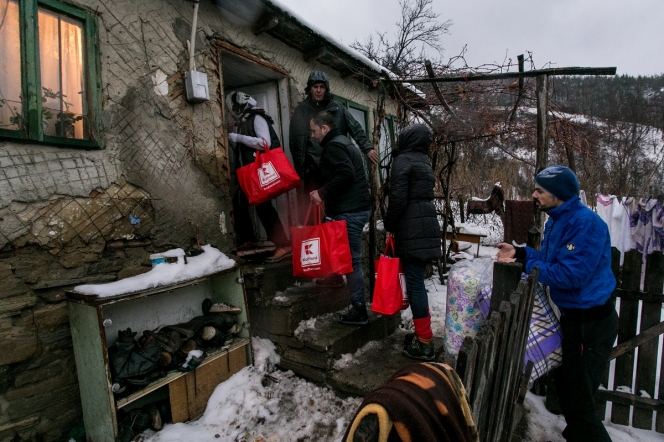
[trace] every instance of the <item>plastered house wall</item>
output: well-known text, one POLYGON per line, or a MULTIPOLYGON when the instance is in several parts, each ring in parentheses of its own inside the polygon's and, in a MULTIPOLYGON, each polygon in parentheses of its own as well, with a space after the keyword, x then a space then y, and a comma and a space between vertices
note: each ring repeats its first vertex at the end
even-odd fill
MULTIPOLYGON (((218 68, 219 56, 210 38, 220 38, 288 72, 291 111, 302 97, 307 78, 312 69, 328 72, 333 93, 370 108, 375 107, 376 94, 354 79, 342 80, 338 73, 316 62, 304 63, 302 54, 266 34, 255 36, 248 27, 206 0, 202 1, 199 9, 196 64, 198 69, 208 74, 211 101, 194 105, 185 100, 183 73, 188 67, 187 44, 192 13, 191 3, 180 1, 81 0, 69 2, 96 13, 101 66, 103 150, 81 150, 37 144, 26 144, 0 139, 0 441, 21 440, 65 440, 71 427, 83 421, 64 291, 80 284, 109 282, 150 270, 149 254, 173 247, 189 248, 195 235, 190 220, 199 227, 201 242, 213 244, 227 254, 234 248, 227 149, 220 102, 218 68)), ((374 117, 369 111, 369 132, 374 117)))

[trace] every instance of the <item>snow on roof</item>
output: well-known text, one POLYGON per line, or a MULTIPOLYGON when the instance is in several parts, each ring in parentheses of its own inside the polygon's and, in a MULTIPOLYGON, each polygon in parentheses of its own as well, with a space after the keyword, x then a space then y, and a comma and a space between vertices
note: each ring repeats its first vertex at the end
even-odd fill
MULTIPOLYGON (((74 291, 82 294, 95 295, 102 297, 107 297, 125 294, 200 278, 224 270, 231 268, 235 265, 235 261, 229 258, 217 249, 209 245, 202 246, 204 253, 197 256, 188 257, 188 262, 166 263, 159 264, 152 268, 149 272, 106 284, 87 284, 74 287, 74 291)), ((178 255, 176 251, 182 249, 177 249, 165 253, 173 252, 173 255, 178 255)))
MULTIPOLYGON (((286 6, 275 0, 264 0, 269 4, 288 15, 299 24, 308 29, 323 39, 327 41, 350 57, 360 62, 379 74, 387 75, 392 79, 398 79, 397 75, 387 69, 354 49, 337 41, 336 39, 324 31, 311 24, 295 12, 286 6)), ((409 83, 402 83, 403 87, 408 89, 422 98, 427 98, 424 93, 409 83)))

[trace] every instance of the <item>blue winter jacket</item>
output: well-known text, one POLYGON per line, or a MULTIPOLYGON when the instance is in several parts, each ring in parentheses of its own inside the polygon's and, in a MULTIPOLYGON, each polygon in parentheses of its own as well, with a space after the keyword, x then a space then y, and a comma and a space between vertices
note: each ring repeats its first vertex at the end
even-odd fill
POLYGON ((561 205, 547 212, 549 219, 546 224, 541 251, 526 246, 526 272, 530 272, 535 266, 539 267, 539 281, 550 287, 551 297, 555 304, 564 309, 584 309, 605 304, 617 284, 611 268, 611 244, 607 225, 598 215, 587 207, 576 196, 561 205))

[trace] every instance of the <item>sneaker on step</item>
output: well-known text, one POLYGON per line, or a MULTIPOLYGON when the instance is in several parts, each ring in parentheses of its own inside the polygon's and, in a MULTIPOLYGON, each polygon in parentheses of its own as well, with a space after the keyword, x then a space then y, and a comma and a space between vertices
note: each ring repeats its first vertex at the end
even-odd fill
POLYGON ((291 247, 280 247, 275 251, 273 255, 265 260, 266 263, 274 263, 279 262, 291 256, 292 255, 292 251, 291 247))
POLYGON ((404 346, 403 355, 413 359, 428 361, 433 361, 435 358, 435 350, 434 346, 433 341, 428 344, 423 343, 416 338, 414 338, 410 344, 404 346))
POLYGON ((329 277, 322 279, 316 279, 315 284, 320 287, 331 288, 339 288, 343 287, 344 283, 344 279, 342 275, 334 274, 329 277))
POLYGON ((344 324, 351 325, 364 325, 368 324, 368 316, 367 312, 366 307, 359 308, 352 305, 349 310, 345 313, 340 316, 340 322, 344 324))

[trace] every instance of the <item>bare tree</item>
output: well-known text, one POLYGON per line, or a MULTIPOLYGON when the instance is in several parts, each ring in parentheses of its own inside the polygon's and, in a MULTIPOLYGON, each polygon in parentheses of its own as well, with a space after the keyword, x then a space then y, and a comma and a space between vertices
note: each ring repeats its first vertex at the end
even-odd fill
POLYGON ((449 33, 449 29, 452 24, 451 19, 440 23, 438 14, 434 12, 431 6, 433 0, 400 0, 401 12, 401 20, 396 23, 397 31, 393 40, 388 36, 387 32, 376 32, 376 38, 372 35, 368 37, 364 43, 356 41, 351 44, 352 47, 397 75, 406 77, 414 74, 414 66, 424 67, 425 50, 429 48, 434 51, 436 56, 442 56, 443 48, 440 40, 443 34, 449 33))

